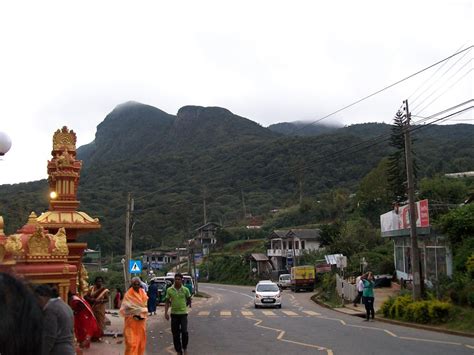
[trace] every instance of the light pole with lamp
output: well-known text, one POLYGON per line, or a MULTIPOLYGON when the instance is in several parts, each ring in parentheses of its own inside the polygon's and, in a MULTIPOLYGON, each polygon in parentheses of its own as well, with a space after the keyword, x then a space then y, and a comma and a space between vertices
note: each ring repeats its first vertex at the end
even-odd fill
POLYGON ((5 133, 0 131, 0 157, 2 157, 10 150, 12 143, 10 137, 5 133))

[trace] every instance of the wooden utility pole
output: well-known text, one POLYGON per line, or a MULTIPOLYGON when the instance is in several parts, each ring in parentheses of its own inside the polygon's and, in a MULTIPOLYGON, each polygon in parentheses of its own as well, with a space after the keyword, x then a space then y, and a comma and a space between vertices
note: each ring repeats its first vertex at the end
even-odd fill
POLYGON ((416 215, 416 207, 414 193, 413 159, 411 147, 410 128, 410 122, 411 116, 408 105, 408 100, 403 101, 403 109, 406 121, 404 127, 405 151, 407 178, 407 189, 409 206, 410 226, 411 248, 411 263, 413 279, 413 299, 418 301, 421 297, 421 280, 420 259, 420 255, 418 247, 416 223, 417 218, 416 215))
POLYGON ((131 257, 130 250, 131 252, 130 232, 130 228, 131 206, 131 193, 128 193, 127 200, 126 214, 125 223, 125 261, 123 266, 124 268, 124 274, 125 290, 127 290, 130 284, 130 274, 128 269, 129 267, 131 257))
POLYGON ((246 209, 245 201, 243 191, 243 189, 241 189, 242 206, 243 210, 243 218, 245 219, 247 214, 246 209))
POLYGON ((207 210, 206 203, 207 193, 207 189, 205 185, 203 188, 203 209, 204 225, 207 223, 207 210))

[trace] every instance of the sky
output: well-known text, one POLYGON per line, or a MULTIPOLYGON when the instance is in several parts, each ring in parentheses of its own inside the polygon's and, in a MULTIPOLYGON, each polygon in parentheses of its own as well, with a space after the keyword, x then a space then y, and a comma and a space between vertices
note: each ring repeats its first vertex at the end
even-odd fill
MULTIPOLYGON (((12 184, 46 178, 46 162, 50 158, 53 131, 66 125, 77 133, 79 146, 93 141, 97 126, 116 105, 131 100, 153 105, 173 115, 184 105, 219 106, 266 126, 275 123, 301 120, 311 122, 472 45, 473 1, 390 1, 244 1, 77 1, 8 1, 0 3, 0 130, 12 139, 12 148, 0 161, 0 184, 12 184)), ((471 50, 449 61, 369 99, 324 121, 347 125, 365 122, 390 122, 403 100, 408 98, 415 115, 426 116, 473 98, 472 54, 471 50)), ((456 118, 448 123, 472 123, 472 111, 456 118)))

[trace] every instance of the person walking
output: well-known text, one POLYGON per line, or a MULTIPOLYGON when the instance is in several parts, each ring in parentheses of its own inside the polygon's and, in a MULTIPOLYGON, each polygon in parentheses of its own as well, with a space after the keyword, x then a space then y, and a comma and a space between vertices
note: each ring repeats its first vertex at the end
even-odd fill
POLYGON ((148 293, 147 291, 148 298, 148 302, 147 307, 148 305, 148 311, 150 316, 154 314, 156 315, 157 302, 158 290, 158 284, 153 280, 152 280, 148 288, 148 293))
POLYGON ((93 309, 94 315, 101 330, 103 335, 106 325, 106 318, 105 314, 106 310, 106 304, 108 301, 109 294, 109 290, 103 286, 104 281, 101 276, 97 276, 94 281, 94 284, 84 296, 84 297, 93 309))
POLYGON ((182 282, 183 278, 182 274, 178 273, 174 275, 174 282, 173 286, 168 288, 166 292, 165 303, 165 319, 168 320, 170 319, 168 312, 171 306, 171 331, 172 329, 174 347, 178 355, 187 354, 187 348, 189 339, 187 327, 188 321, 188 311, 187 306, 191 307, 191 295, 188 288, 184 287, 182 282))
POLYGON ((122 292, 120 288, 116 288, 116 291, 114 299, 114 309, 120 309, 121 304, 123 297, 123 296, 122 292))
POLYGON ((43 310, 42 350, 41 355, 75 355, 76 351, 74 347, 74 317, 72 309, 60 298, 56 296, 53 290, 47 285, 40 285, 35 288, 35 292, 40 306, 43 310))
POLYGON ((42 310, 36 297, 30 285, 18 278, 9 274, 0 272, 0 354, 18 354, 41 355, 43 317, 42 310))
POLYGON ((354 307, 357 307, 360 303, 362 298, 363 292, 364 287, 363 282, 364 275, 361 275, 356 278, 356 288, 358 293, 353 302, 354 307))
POLYGON ((132 280, 132 287, 126 292, 121 304, 120 313, 125 319, 124 326, 125 350, 125 355, 142 355, 145 353, 146 345, 146 328, 147 306, 147 302, 148 298, 145 292, 141 286, 141 279, 135 276, 132 280))
POLYGON ((375 311, 374 310, 374 278, 372 272, 368 272, 366 278, 362 279, 364 285, 362 298, 365 306, 366 312, 366 317, 365 321, 369 321, 370 319, 374 320, 375 311))

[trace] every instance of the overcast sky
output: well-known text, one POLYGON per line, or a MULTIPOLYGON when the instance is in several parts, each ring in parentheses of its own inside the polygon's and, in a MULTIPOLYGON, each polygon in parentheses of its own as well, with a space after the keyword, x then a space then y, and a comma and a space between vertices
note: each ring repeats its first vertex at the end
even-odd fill
MULTIPOLYGON (((91 1, 71 2, 62 1, 5 1, 0 4, 0 129, 11 137, 13 146, 0 163, 0 184, 22 182, 46 178, 46 162, 50 157, 53 131, 65 125, 77 131, 79 146, 93 141, 97 126, 115 106, 125 101, 133 100, 152 105, 172 114, 185 105, 221 106, 266 126, 275 122, 302 120, 312 121, 446 57, 458 50, 472 45, 473 21, 472 1, 258 1, 91 1)), ((472 50, 463 57, 459 56, 451 60, 435 74, 435 68, 333 117, 341 124, 367 122, 390 122, 403 99, 416 97, 425 87, 429 89, 411 105, 420 116, 428 115, 473 97, 472 50), (431 79, 415 95, 409 96, 428 79, 431 79), (443 95, 421 112, 422 108, 445 91, 443 95)), ((472 119, 471 113, 458 119, 472 119)))

